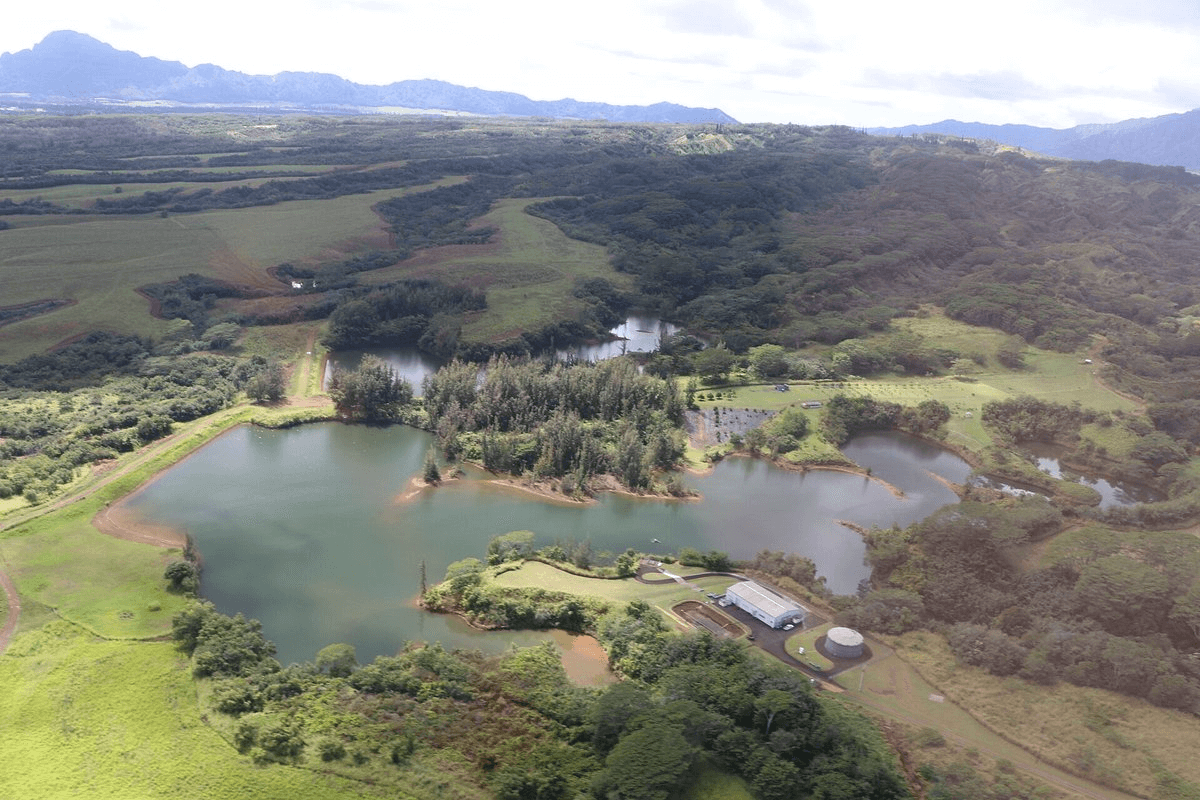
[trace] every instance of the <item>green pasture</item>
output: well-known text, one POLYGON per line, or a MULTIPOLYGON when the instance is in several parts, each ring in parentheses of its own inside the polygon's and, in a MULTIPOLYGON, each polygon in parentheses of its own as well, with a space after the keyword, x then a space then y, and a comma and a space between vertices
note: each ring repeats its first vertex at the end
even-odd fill
POLYGON ((461 333, 467 341, 500 341, 560 320, 577 318, 584 305, 571 294, 578 279, 604 277, 622 288, 629 288, 629 277, 613 270, 604 247, 568 238, 554 223, 525 213, 525 207, 546 198, 501 200, 475 224, 497 228, 492 244, 442 247, 425 251, 395 267, 370 273, 369 281, 384 282, 415 275, 437 277, 453 284, 465 284, 487 291, 488 309, 467 315, 461 333))
POLYGON ((169 216, 103 217, 37 217, 37 224, 23 224, 5 232, 0 261, 6 306, 57 297, 75 301, 74 305, 5 326, 0 337, 0 362, 11 362, 46 349, 65 339, 95 330, 109 330, 156 338, 167 331, 167 322, 150 317, 148 301, 134 291, 140 285, 173 280, 186 273, 197 273, 264 288, 282 288, 265 269, 283 262, 304 263, 339 260, 366 246, 387 247, 387 234, 372 206, 384 199, 441 185, 444 181, 426 186, 353 195, 326 200, 284 202, 277 205, 169 216))
POLYGON ((834 668, 834 663, 819 652, 815 642, 834 626, 834 623, 827 623, 816 627, 796 633, 787 639, 785 646, 788 653, 806 663, 812 663, 824 670, 830 670, 834 668), (799 647, 804 647, 806 652, 802 655, 798 654, 799 647))
POLYGON ((13 531, 4 531, 0 544, 0 555, 20 594, 56 610, 58 614, 94 634, 110 639, 148 638, 169 633, 172 616, 184 607, 184 597, 167 593, 162 575, 168 563, 181 557, 180 550, 159 548, 118 539, 95 531, 86 515, 67 513, 56 517, 54 525, 30 523, 13 531), (27 530, 37 531, 23 536, 27 530))
MULTIPOLYGON (((300 172, 311 174, 319 174, 355 166, 351 165, 276 164, 272 163, 247 166, 189 166, 178 169, 199 174, 222 174, 256 172, 267 173, 300 172)), ((156 167, 143 169, 135 168, 120 171, 120 174, 145 175, 154 175, 177 170, 156 167)), ((97 173, 93 170, 71 169, 49 170, 46 174, 60 176, 92 175, 97 173)), ((209 154, 198 158, 206 161, 215 155, 209 154)), ((130 184, 136 186, 141 184, 130 184)))
MULTIPOLYGON (((1075 404, 1099 411, 1138 411, 1135 403, 1103 386, 1097 377, 1101 364, 1084 364, 1084 354, 1064 354, 1026 347, 1026 369, 1012 370, 999 366, 989 357, 984 367, 971 363, 958 374, 932 377, 888 376, 838 381, 792 381, 788 392, 777 392, 774 382, 699 389, 695 401, 699 408, 730 407, 778 411, 811 399, 825 403, 835 395, 866 396, 911 407, 931 398, 945 403, 953 415, 947 425, 947 444, 980 453, 993 442, 981 423, 983 404, 1028 394, 1060 404, 1075 404), (722 393, 722 399, 703 399, 715 391, 722 393)), ((927 345, 955 349, 963 353, 992 353, 1007 337, 995 330, 970 326, 934 313, 924 317, 902 318, 893 322, 901 330, 921 335, 927 345)), ((1082 433, 1118 459, 1132 447, 1137 437, 1122 426, 1088 425, 1082 433)), ((788 459, 799 462, 836 457, 836 449, 825 446, 811 434, 788 459)), ((821 409, 803 410, 809 418, 811 430, 817 430, 821 409)), ((688 456, 696 461, 704 454, 692 449, 688 456)))
POLYGON ((196 688, 186 663, 169 643, 106 642, 89 636, 67 622, 56 621, 17 636, 0 662, 0 760, 7 766, 0 771, 0 795, 16 798, 204 798, 343 798, 373 796, 362 784, 278 764, 266 770, 252 764, 205 723, 196 702, 196 688))
POLYGON ((156 183, 123 183, 119 181, 103 184, 73 184, 35 189, 0 191, 0 199, 10 199, 16 203, 31 199, 39 199, 69 208, 78 209, 90 208, 96 199, 124 200, 151 192, 161 192, 174 189, 184 189, 183 195, 201 189, 210 189, 215 192, 238 186, 258 187, 269 181, 295 180, 296 176, 280 177, 266 176, 237 180, 209 182, 179 181, 156 183), (114 192, 117 186, 121 186, 122 192, 114 192))

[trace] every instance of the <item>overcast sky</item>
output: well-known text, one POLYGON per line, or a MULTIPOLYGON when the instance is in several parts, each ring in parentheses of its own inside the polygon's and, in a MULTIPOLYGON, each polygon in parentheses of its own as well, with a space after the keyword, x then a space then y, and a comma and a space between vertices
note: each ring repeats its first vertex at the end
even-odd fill
POLYGON ((125 50, 195 66, 204 62, 256 75, 298 70, 328 72, 368 85, 427 77, 549 101, 562 98, 639 105, 668 101, 690 106, 717 107, 743 122, 838 123, 864 127, 927 123, 946 119, 1059 127, 1160 115, 1200 107, 1200 5, 1194 0, 1010 0, 1004 2, 863 0, 486 0, 211 0, 200 3, 171 3, 160 0, 59 0, 9 4, 0 29, 0 53, 28 49, 53 30, 74 29, 125 50))

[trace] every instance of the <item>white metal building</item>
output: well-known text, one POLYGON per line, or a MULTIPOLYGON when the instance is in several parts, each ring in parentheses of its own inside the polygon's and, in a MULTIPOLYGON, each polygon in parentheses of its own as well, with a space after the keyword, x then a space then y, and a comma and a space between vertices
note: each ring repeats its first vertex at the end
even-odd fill
POLYGON ((779 628, 789 623, 801 624, 806 617, 807 611, 797 603, 767 589, 752 581, 745 581, 730 586, 726 592, 726 596, 731 602, 766 624, 774 628, 779 628))

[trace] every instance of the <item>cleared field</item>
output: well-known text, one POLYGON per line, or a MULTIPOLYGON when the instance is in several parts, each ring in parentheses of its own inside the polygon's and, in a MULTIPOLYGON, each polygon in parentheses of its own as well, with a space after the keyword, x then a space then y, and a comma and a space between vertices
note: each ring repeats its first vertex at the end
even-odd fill
MULTIPOLYGON (((1021 680, 998 678, 978 669, 958 664, 941 638, 929 633, 909 633, 895 641, 898 651, 934 681, 947 698, 970 708, 973 714, 991 728, 1047 761, 1105 784, 1147 797, 1195 795, 1163 793, 1181 781, 1189 783, 1193 794, 1200 785, 1200 763, 1194 756, 1200 749, 1200 730, 1191 715, 1152 706, 1146 702, 1104 690, 1078 687, 1063 683, 1050 687, 1036 686, 1021 680)), ((838 681, 849 688, 857 686, 857 669, 838 681)), ((873 664, 867 669, 868 683, 877 667, 873 664)))
POLYGON ((4 327, 0 336, 0 361, 9 362, 43 350, 71 337, 98 329, 155 337, 166 332, 167 324, 150 316, 148 301, 134 290, 147 283, 169 281, 191 272, 265 288, 281 288, 265 269, 283 262, 310 263, 340 258, 367 246, 386 247, 388 234, 372 206, 382 200, 439 184, 353 195, 326 200, 289 202, 268 206, 162 217, 40 217, 5 232, 0 248, 0 277, 4 282, 4 305, 57 297, 75 301, 75 305, 4 327))
POLYGON ((492 241, 485 245, 448 246, 429 249, 394 267, 371 273, 370 281, 384 282, 410 276, 438 277, 450 283, 465 284, 487 291, 489 308, 466 317, 461 334, 467 341, 501 341, 527 330, 535 330, 559 320, 576 318, 585 306, 571 294, 578 279, 602 276, 622 288, 629 288, 629 277, 613 270, 604 247, 571 239, 550 222, 525 213, 526 206, 548 198, 501 200, 475 224, 497 228, 492 241))
POLYGON ((847 691, 838 697, 862 705, 889 718, 898 719, 914 726, 932 728, 957 744, 979 751, 995 759, 1003 759, 1041 780, 1049 780, 1054 786, 1072 797, 1127 799, 1128 795, 1076 777, 1039 761, 1028 752, 994 733, 953 702, 947 702, 940 690, 929 683, 908 664, 873 642, 872 646, 878 651, 883 650, 882 657, 840 675, 834 680, 847 691), (1071 786, 1080 787, 1072 792, 1071 786))
POLYGON ((200 718, 195 687, 186 664, 169 643, 104 642, 87 636, 70 624, 56 620, 34 631, 18 635, 0 662, 0 764, 0 795, 8 797, 171 798, 345 798, 365 796, 362 784, 314 774, 309 770, 279 765, 262 770, 240 755, 200 718))

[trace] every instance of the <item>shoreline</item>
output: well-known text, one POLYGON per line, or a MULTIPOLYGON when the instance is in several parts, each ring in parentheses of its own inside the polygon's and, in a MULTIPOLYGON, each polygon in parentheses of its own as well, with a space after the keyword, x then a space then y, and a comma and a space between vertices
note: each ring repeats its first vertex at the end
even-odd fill
MULTIPOLYGON (((866 479, 876 482, 889 490, 897 498, 907 497, 902 490, 884 479, 872 474, 861 467, 839 464, 817 463, 799 463, 787 461, 779 457, 771 458, 742 451, 734 451, 723 456, 722 460, 735 457, 756 459, 764 461, 782 470, 793 472, 806 473, 810 471, 831 471, 860 476, 866 479)), ((685 468, 689 473, 702 477, 710 475, 715 469, 715 462, 710 462, 707 468, 697 469, 691 466, 685 468)))

